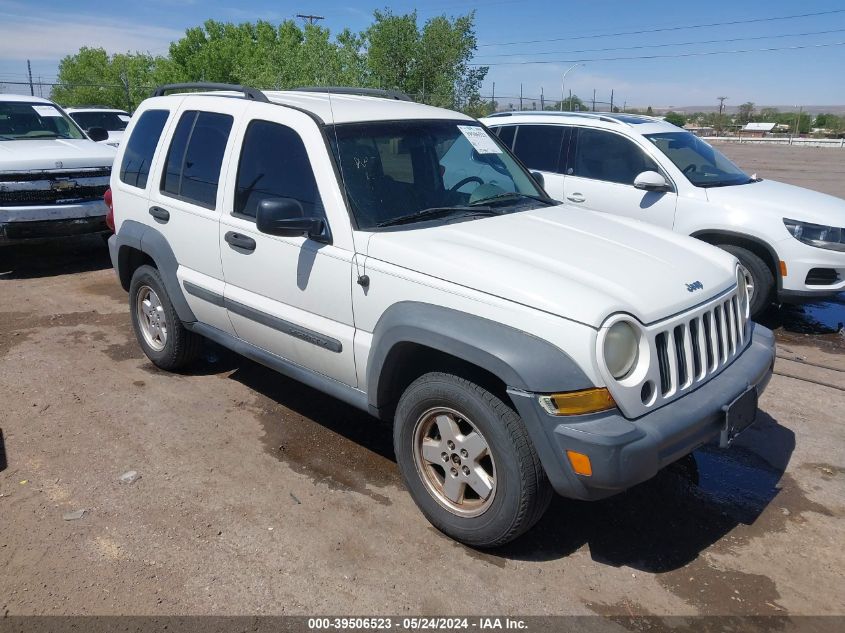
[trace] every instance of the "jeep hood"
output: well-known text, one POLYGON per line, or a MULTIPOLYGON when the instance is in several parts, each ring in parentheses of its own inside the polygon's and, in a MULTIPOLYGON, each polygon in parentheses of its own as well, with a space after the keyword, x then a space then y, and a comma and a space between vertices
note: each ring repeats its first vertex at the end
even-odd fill
POLYGON ((598 328, 608 315, 618 312, 630 313, 644 323, 652 323, 692 307, 735 285, 735 261, 734 257, 700 241, 629 219, 561 205, 539 209, 437 226, 373 233, 366 251, 369 257, 598 328), (699 281, 704 289, 689 290, 686 285, 699 281))
POLYGON ((86 139, 30 139, 26 140, 0 141, 0 172, 13 172, 85 168, 111 166, 114 160, 116 152, 115 148, 86 139))
MULTIPOLYGON (((804 188, 775 181, 765 180, 757 182, 734 186, 706 188, 708 200, 726 208, 749 212, 768 212, 780 219, 785 218, 825 225, 845 227, 845 200, 804 188)), ((784 238, 787 235, 784 228, 784 238)))

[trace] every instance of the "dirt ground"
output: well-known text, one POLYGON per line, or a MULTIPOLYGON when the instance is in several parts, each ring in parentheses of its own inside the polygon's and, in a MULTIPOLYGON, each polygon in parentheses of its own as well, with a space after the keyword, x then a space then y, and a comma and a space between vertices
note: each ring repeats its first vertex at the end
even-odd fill
MULTIPOLYGON (((214 346, 206 346, 201 363, 185 374, 172 375, 156 370, 141 353, 130 328, 126 295, 118 284, 99 238, 58 244, 10 248, 0 258, 0 614, 614 614, 845 614, 845 354, 845 339, 835 320, 845 321, 845 299, 812 308, 773 309, 764 320, 779 331, 779 359, 757 423, 727 452, 709 448, 697 452, 698 485, 673 471, 604 502, 586 503, 557 499, 536 529, 501 551, 478 552, 450 541, 428 525, 402 488, 392 454, 390 429, 334 400, 214 346), (133 469, 142 477, 133 484, 118 483, 120 476, 133 469), (85 509, 83 518, 64 521, 64 514, 85 509)), ((725 150, 751 171, 845 196, 845 151, 727 146, 725 150)))

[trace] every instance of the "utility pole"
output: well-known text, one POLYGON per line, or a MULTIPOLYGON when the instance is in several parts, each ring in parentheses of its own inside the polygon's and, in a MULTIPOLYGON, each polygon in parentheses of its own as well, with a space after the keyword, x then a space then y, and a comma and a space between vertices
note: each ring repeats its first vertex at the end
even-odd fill
POLYGON ((717 97, 717 99, 720 103, 719 104, 719 111, 717 125, 718 131, 720 135, 722 131, 722 115, 724 107, 724 102, 728 97, 721 96, 723 97, 717 97))
POLYGON ((520 94, 519 101, 520 105, 519 110, 522 111, 523 109, 523 87, 521 83, 520 86, 520 94))
POLYGON ((592 105, 592 111, 595 112, 595 103, 596 91, 595 88, 593 92, 592 105))
POLYGON ((625 113, 626 111, 627 102, 626 99, 623 103, 623 107, 622 112, 625 113))
POLYGON ((492 82, 491 104, 491 109, 494 113, 496 111, 495 94, 495 82, 492 82))
POLYGON ((542 85, 541 88, 541 92, 540 99, 541 107, 541 111, 545 109, 544 106, 544 93, 542 85))
POLYGON ((127 74, 125 70, 121 72, 120 79, 123 85, 126 101, 127 108, 127 112, 131 114, 132 110, 132 106, 130 92, 130 88, 127 74))
POLYGON ((296 17, 304 20, 308 20, 309 24, 312 25, 316 22, 315 21, 323 20, 326 18, 323 16, 314 15, 308 14, 297 14, 296 17))
POLYGON ((614 100, 614 91, 612 88, 611 92, 610 105, 610 111, 612 114, 614 110, 613 106, 614 100))
POLYGON ((32 76, 31 64, 29 58, 27 61, 28 74, 31 96, 34 96, 34 88, 32 76))

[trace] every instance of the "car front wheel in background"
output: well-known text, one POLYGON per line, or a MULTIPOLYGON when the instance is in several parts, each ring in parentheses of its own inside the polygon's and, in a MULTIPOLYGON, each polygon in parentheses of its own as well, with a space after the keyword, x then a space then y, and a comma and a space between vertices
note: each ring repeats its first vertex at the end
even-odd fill
POLYGON ((498 397, 478 385, 457 376, 443 373, 429 373, 414 381, 402 395, 397 408, 394 429, 394 445, 398 464, 405 483, 418 507, 432 524, 451 538, 474 547, 493 547, 505 544, 523 534, 539 520, 548 506, 552 491, 521 418, 498 397))
POLYGON ((201 337, 187 330, 179 318, 168 296, 158 270, 148 265, 138 267, 132 277, 129 292, 132 325, 139 343, 146 356, 158 367, 170 371, 174 371, 184 367, 196 359, 200 351, 201 337))
POLYGON ((750 297, 750 314, 751 318, 757 317, 769 306, 773 299, 773 293, 775 285, 775 280, 772 271, 760 257, 748 249, 730 244, 719 244, 720 248, 734 255, 745 269, 747 283, 750 297))

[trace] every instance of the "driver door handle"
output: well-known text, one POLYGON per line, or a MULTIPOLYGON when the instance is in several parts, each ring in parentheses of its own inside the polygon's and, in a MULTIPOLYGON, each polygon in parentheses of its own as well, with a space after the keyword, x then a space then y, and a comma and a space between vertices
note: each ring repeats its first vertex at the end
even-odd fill
POLYGON ((573 193, 565 197, 566 199, 572 202, 577 203, 582 203, 586 200, 582 193, 573 193))
POLYGON ((256 243, 255 240, 247 236, 231 231, 225 234, 224 239, 231 246, 240 249, 250 251, 254 251, 256 247, 256 243))

